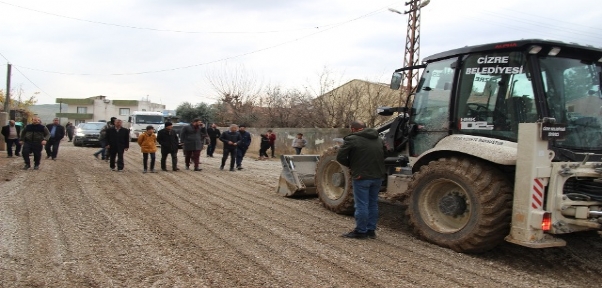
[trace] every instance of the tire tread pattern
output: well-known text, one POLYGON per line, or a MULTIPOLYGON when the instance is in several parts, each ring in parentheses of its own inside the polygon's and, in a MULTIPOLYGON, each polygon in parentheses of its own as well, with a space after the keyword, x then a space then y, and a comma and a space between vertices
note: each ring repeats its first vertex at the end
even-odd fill
POLYGON ((506 176, 499 170, 493 166, 481 160, 469 158, 451 157, 453 158, 442 158, 422 167, 418 172, 414 174, 408 188, 409 196, 406 200, 407 207, 406 214, 413 231, 421 238, 438 245, 449 248, 457 252, 474 253, 481 253, 493 248, 503 241, 504 237, 509 233, 512 209, 512 185, 506 176), (434 176, 446 177, 446 175, 453 175, 465 180, 467 186, 477 193, 473 196, 477 199, 476 210, 471 214, 477 224, 467 226, 469 230, 465 227, 453 236, 435 231, 428 226, 421 217, 417 207, 412 204, 420 194, 417 190, 425 184, 423 182, 434 176))
MULTIPOLYGON (((315 183, 318 196, 324 207, 338 214, 353 215, 354 211, 354 198, 353 194, 352 181, 346 181, 345 185, 346 185, 345 191, 341 197, 341 199, 334 201, 326 196, 327 195, 324 190, 326 186, 323 182, 327 175, 323 175, 323 168, 331 161, 336 160, 336 156, 338 151, 338 146, 334 146, 326 150, 320 157, 320 159, 316 166, 315 183)), ((344 168, 343 170, 347 175, 346 179, 351 179, 348 169, 344 168)))

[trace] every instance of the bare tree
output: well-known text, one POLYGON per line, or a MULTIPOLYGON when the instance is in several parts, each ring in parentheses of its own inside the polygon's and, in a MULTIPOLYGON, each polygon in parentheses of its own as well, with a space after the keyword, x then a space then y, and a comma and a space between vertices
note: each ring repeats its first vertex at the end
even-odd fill
MULTIPOLYGON (((377 108, 382 107, 393 107, 399 104, 401 96, 398 91, 391 90, 387 84, 378 83, 366 81, 358 81, 359 90, 364 94, 360 97, 360 105, 365 113, 362 114, 361 120, 365 122, 368 127, 376 127, 390 119, 390 118, 381 116, 376 113, 377 108)), ((404 104, 405 100, 403 100, 404 104)))
POLYGON ((333 73, 329 70, 326 67, 319 76, 319 84, 317 89, 310 90, 315 96, 312 107, 314 111, 314 115, 313 122, 315 127, 345 127, 351 122, 350 119, 354 119, 359 106, 357 94, 345 89, 340 89, 339 81, 333 80, 333 73))
POLYGON ((218 118, 222 120, 222 124, 238 123, 239 124, 252 125, 259 120, 260 116, 255 109, 259 103, 258 102, 262 86, 253 73, 242 66, 230 68, 226 65, 220 70, 209 73, 206 78, 212 87, 218 94, 218 118))
POLYGON ((311 104, 311 97, 307 94, 295 89, 284 90, 279 86, 274 86, 266 88, 266 94, 261 100, 263 112, 263 123, 265 127, 311 127, 312 125, 310 112, 311 104))

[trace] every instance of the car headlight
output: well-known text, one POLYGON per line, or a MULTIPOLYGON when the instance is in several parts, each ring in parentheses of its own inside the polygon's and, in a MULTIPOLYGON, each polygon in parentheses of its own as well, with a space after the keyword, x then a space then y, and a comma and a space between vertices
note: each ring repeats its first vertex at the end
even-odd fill
POLYGON ((82 132, 76 132, 75 135, 81 137, 85 136, 86 135, 82 132))

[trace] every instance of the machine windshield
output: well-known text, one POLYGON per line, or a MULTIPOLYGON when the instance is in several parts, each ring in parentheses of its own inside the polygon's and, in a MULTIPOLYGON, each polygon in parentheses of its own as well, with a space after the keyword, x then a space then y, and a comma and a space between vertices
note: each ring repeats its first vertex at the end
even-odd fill
POLYGON ((159 115, 138 115, 137 114, 135 123, 138 124, 163 124, 163 116, 159 115))
POLYGON ((544 87, 547 103, 550 110, 550 115, 555 118, 557 123, 563 123, 567 125, 567 134, 565 139, 561 141, 557 140, 555 146, 561 148, 586 151, 602 151, 602 97, 600 89, 600 63, 586 63, 582 60, 557 57, 547 57, 540 59, 544 87))

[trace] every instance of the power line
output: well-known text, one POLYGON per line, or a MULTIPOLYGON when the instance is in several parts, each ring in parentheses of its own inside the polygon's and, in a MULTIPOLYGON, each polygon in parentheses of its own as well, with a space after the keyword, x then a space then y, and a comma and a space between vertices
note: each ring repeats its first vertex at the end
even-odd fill
MULTIPOLYGON (((52 96, 51 96, 43 90, 31 80, 22 72, 14 65, 12 65, 16 70, 18 72, 34 86, 40 90, 42 92, 48 96, 52 98, 52 96)), ((0 52, 0 56, 2 56, 6 61, 10 63, 9 59, 0 52)), ((7 94, 11 92, 7 91, 7 94)))
POLYGON ((147 74, 156 73, 179 70, 212 64, 238 58, 245 56, 254 54, 279 47, 288 44, 320 34, 338 27, 381 12, 391 4, 388 5, 368 13, 346 21, 331 25, 327 28, 323 28, 316 32, 311 33, 304 36, 277 44, 252 51, 211 61, 178 67, 154 70, 128 73, 129 72, 104 74, 82 73, 76 73, 55 71, 51 71, 42 69, 19 66, 24 69, 54 74, 78 76, 123 76, 147 74))
POLYGON ((63 15, 39 10, 5 2, 0 0, 0 4, 4 4, 10 6, 30 11, 57 17, 73 20, 95 24, 124 28, 140 30, 145 30, 159 32, 166 32, 190 34, 257 34, 278 33, 296 31, 319 29, 328 28, 326 27, 339 25, 340 23, 321 25, 304 28, 299 28, 278 30, 256 31, 194 31, 176 30, 153 28, 119 24, 85 19, 63 15))
POLYGON ((34 86, 42 92, 48 96, 52 98, 55 98, 53 97, 42 89, 32 81, 22 72, 17 68, 15 66, 15 68, 17 71, 18 72, 34 86))

